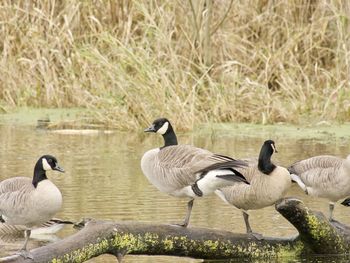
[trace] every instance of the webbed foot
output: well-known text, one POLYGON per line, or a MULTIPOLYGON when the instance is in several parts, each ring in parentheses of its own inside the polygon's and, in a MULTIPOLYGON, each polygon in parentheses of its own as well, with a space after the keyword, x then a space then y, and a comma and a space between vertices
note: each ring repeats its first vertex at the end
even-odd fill
POLYGON ((263 240, 264 239, 262 234, 257 233, 253 232, 250 232, 246 234, 248 234, 248 235, 258 240, 263 240))
POLYGON ((183 227, 187 227, 188 225, 189 224, 184 222, 182 223, 171 223, 170 225, 183 227))
POLYGON ((33 254, 28 251, 23 249, 18 251, 14 254, 17 255, 24 257, 22 258, 29 259, 34 259, 33 254))

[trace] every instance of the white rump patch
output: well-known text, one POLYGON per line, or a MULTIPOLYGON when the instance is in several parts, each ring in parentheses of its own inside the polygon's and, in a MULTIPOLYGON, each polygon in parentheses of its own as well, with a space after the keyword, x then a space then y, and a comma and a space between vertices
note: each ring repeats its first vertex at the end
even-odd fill
POLYGON ((54 223, 56 224, 51 225, 47 227, 48 226, 37 227, 39 228, 34 228, 31 233, 31 237, 37 236, 40 237, 40 235, 46 234, 47 235, 54 234, 60 230, 66 225, 64 224, 54 223))
POLYGON ((169 125, 169 122, 165 122, 160 129, 157 130, 157 134, 158 133, 162 135, 166 133, 168 129, 169 125))
POLYGON ((43 168, 45 171, 50 170, 52 170, 51 166, 49 165, 46 159, 47 158, 43 158, 42 160, 42 164, 43 168))
POLYGON ((301 178, 295 174, 290 174, 291 179, 296 182, 303 191, 306 191, 307 189, 306 185, 302 182, 301 178))
POLYGON ((215 194, 221 198, 225 203, 231 205, 226 198, 223 192, 219 189, 217 190, 215 190, 215 194))
POLYGON ((210 170, 204 177, 197 181, 198 188, 202 191, 204 196, 212 193, 216 190, 224 187, 233 185, 237 183, 237 182, 229 180, 225 180, 217 176, 223 175, 227 175, 232 174, 234 177, 234 173, 230 170, 210 170))

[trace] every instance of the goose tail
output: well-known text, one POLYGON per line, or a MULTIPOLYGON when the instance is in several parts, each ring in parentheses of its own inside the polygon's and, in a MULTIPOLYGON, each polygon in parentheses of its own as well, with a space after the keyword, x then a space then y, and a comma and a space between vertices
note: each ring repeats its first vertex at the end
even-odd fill
POLYGON ((297 177, 299 178, 292 168, 291 167, 287 168, 287 169, 290 174, 292 183, 297 183, 297 179, 298 181, 297 177))
POLYGON ((215 163, 198 171, 200 175, 200 177, 210 177, 215 174, 216 179, 222 179, 220 183, 224 186, 232 185, 232 182, 242 182, 248 184, 250 184, 249 183, 241 172, 238 171, 237 168, 243 168, 248 167, 248 163, 246 161, 240 160, 236 160, 229 157, 224 156, 220 155, 214 155, 215 158, 219 158, 223 159, 223 157, 224 157, 230 160, 222 162, 215 163))
POLYGON ((350 206, 350 198, 348 198, 344 200, 341 204, 344 206, 350 206))
POLYGON ((242 174, 236 170, 232 169, 230 169, 228 170, 234 173, 222 174, 215 176, 217 177, 228 181, 237 182, 242 182, 246 184, 250 184, 242 174))
MULTIPOLYGON (((55 218, 54 218, 50 220, 37 227, 32 229, 32 235, 41 235, 45 234, 49 235, 57 233, 60 230, 66 225, 69 224, 75 224, 72 222, 67 220, 63 220, 55 218)), ((22 235, 24 230, 27 229, 25 226, 17 225, 11 225, 4 223, 0 223, 0 236, 5 236, 12 235, 10 236, 18 235, 18 234, 22 235)))
POLYGON ((54 218, 46 222, 37 228, 33 229, 32 232, 34 234, 54 234, 58 232, 60 230, 66 225, 72 225, 75 223, 73 222, 68 220, 64 220, 56 218, 54 218))
POLYGON ((198 187, 202 192, 202 195, 205 195, 210 194, 214 192, 218 189, 229 186, 231 186, 238 183, 244 183, 249 184, 249 182, 245 179, 243 175, 237 172, 237 174, 229 169, 225 169, 223 170, 214 170, 210 171, 200 178, 196 183, 198 187))

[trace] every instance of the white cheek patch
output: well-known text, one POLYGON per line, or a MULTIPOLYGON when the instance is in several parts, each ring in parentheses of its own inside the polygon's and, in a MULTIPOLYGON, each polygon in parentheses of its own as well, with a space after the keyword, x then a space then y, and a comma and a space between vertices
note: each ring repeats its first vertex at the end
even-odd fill
POLYGON ((162 135, 166 133, 168 129, 169 123, 167 122, 165 122, 160 129, 157 130, 157 133, 160 133, 162 135))
POLYGON ((45 158, 43 158, 42 161, 43 168, 46 172, 48 170, 52 170, 51 166, 50 166, 45 158))
POLYGON ((276 148, 275 148, 274 144, 271 144, 271 146, 273 150, 274 154, 276 152, 276 148))

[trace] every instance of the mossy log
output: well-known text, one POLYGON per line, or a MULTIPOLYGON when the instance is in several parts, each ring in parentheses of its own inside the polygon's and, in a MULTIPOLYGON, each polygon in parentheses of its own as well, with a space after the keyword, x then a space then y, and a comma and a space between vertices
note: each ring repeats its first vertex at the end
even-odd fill
POLYGON ((34 261, 16 255, 2 258, 0 262, 81 262, 103 254, 113 254, 120 260, 125 254, 144 255, 161 255, 184 256, 205 259, 256 258, 298 257, 304 254, 345 254, 349 248, 350 231, 347 227, 337 222, 331 225, 323 215, 310 210, 299 200, 290 198, 283 200, 276 205, 276 209, 296 227, 300 234, 298 237, 282 238, 265 237, 260 241, 251 236, 224 231, 204 228, 187 228, 171 225, 159 225, 136 222, 118 222, 91 220, 87 222, 83 228, 75 234, 57 242, 30 251, 34 258, 34 261))
POLYGON ((310 248, 313 253, 320 254, 344 254, 348 252, 350 247, 350 241, 349 243, 350 234, 349 227, 346 226, 337 221, 330 222, 322 213, 309 210, 304 204, 304 203, 297 199, 290 198, 283 200, 276 205, 276 209, 291 223, 292 223, 299 233, 300 240, 310 248))

